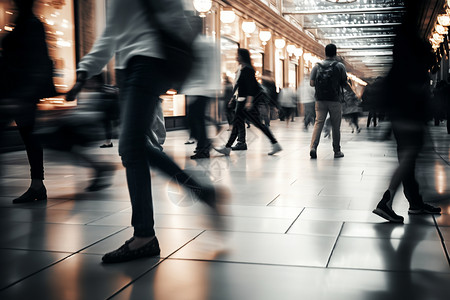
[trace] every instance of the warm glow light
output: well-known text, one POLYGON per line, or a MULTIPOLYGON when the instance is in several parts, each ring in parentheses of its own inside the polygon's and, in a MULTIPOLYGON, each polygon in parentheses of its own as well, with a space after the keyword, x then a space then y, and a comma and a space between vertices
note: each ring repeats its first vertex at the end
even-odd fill
POLYGON ((305 61, 310 61, 311 59, 311 55, 312 57, 311 53, 305 53, 304 52, 303 57, 305 61))
POLYGON ((450 16, 445 14, 441 14, 443 15, 438 15, 438 23, 442 26, 450 26, 450 16))
POLYGON ((4 28, 5 31, 13 31, 14 27, 7 25, 5 25, 4 28))
POLYGON ((235 20, 236 15, 233 10, 229 9, 223 9, 220 14, 220 18, 221 22, 226 23, 224 24, 229 24, 234 22, 235 20))
POLYGON ((259 34, 260 40, 261 40, 263 45, 267 44, 267 41, 269 41, 271 37, 271 32, 267 30, 261 30, 259 34))
POLYGON ((251 21, 244 21, 242 24, 242 29, 246 34, 250 34, 254 32, 256 30, 256 26, 255 22, 251 21))
POLYGON ((444 38, 443 36, 438 33, 434 33, 433 35, 433 39, 439 42, 439 43, 443 42, 444 38))
POLYGON ((200 17, 205 17, 205 13, 206 13, 211 9, 212 5, 212 1, 210 0, 194 0, 193 3, 195 9, 200 13, 200 17))
POLYGON ((275 46, 277 49, 281 49, 284 48, 286 43, 284 39, 276 39, 275 42, 275 46))
POLYGON ((166 93, 166 94, 171 95, 176 95, 177 93, 177 91, 173 89, 169 89, 166 93))
POLYGON ((448 29, 445 27, 439 24, 436 24, 435 28, 436 32, 437 32, 442 35, 444 35, 448 33, 448 29))
POLYGON ((300 48, 296 48, 294 51, 294 55, 298 57, 297 58, 301 57, 303 53, 303 50, 300 48))
POLYGON ((289 44, 286 48, 286 49, 290 56, 291 55, 294 53, 294 52, 296 48, 294 45, 289 44))
POLYGON ((435 180, 436 190, 438 194, 444 194, 447 189, 447 180, 445 167, 441 164, 437 163, 435 165, 435 170, 434 174, 435 176, 435 180))

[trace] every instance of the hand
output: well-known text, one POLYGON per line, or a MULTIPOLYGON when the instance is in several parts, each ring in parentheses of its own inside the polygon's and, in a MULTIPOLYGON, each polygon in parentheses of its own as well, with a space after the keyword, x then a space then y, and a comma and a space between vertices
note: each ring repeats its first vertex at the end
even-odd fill
POLYGON ((78 73, 77 71, 77 80, 75 84, 72 88, 66 95, 66 101, 74 101, 81 90, 82 89, 87 78, 87 72, 83 71, 79 71, 78 73))
POLYGON ((247 101, 245 105, 245 108, 247 111, 252 109, 253 107, 253 103, 251 101, 247 101))
POLYGON ((77 81, 70 91, 66 94, 66 101, 74 101, 76 98, 78 94, 81 90, 84 84, 84 82, 79 82, 77 81))

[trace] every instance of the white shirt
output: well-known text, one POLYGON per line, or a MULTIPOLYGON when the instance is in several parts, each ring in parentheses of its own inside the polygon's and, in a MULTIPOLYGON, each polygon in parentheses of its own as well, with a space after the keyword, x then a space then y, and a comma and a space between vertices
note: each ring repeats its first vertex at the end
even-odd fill
MULTIPOLYGON (((159 34, 158 30, 151 25, 149 19, 147 9, 143 7, 141 0, 108 0, 106 27, 102 34, 96 41, 90 52, 84 56, 78 65, 77 71, 86 71, 88 74, 88 78, 100 73, 104 67, 111 59, 115 54, 115 69, 125 69, 130 58, 139 55, 157 58, 165 58, 161 50, 159 34)), ((158 10, 158 17, 166 30, 172 34, 176 35, 183 39, 190 40, 189 24, 183 14, 183 8, 180 0, 176 0, 154 1, 162 6, 161 11, 158 10)))

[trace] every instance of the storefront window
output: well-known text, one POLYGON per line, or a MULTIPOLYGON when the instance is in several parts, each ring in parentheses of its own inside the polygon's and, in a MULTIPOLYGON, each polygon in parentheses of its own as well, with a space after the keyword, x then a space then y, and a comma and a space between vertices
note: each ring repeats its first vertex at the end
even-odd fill
POLYGON ((289 60, 288 81, 289 87, 296 88, 297 88, 297 64, 291 59, 289 60))
POLYGON ((237 58, 237 49, 239 48, 239 44, 227 38, 221 37, 221 72, 224 73, 234 81, 236 73, 238 67, 237 58))
MULTIPOLYGON (((54 81, 58 92, 62 93, 67 92, 69 88, 73 85, 75 78, 75 49, 74 26, 74 20, 73 1, 61 0, 47 1, 39 0, 35 2, 34 12, 44 25, 46 30, 47 42, 49 53, 54 63, 54 81)), ((14 29, 14 22, 18 13, 13 1, 0 0, 0 41, 5 37, 8 32, 14 29)), ((55 104, 64 104, 64 99, 44 99, 43 102, 55 104)))

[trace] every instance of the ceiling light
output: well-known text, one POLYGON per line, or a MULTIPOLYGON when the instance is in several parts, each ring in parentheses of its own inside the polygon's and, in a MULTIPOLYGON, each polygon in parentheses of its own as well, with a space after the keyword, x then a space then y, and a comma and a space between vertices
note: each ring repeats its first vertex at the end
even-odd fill
POLYGON ((226 24, 230 24, 234 22, 235 20, 236 15, 232 9, 225 9, 225 8, 221 11, 220 16, 220 21, 226 24))
POLYGON ((443 15, 438 15, 438 23, 442 26, 450 26, 450 16, 445 14, 441 14, 443 15))
POLYGON ((277 49, 281 49, 284 48, 286 43, 284 39, 276 39, 275 42, 275 46, 277 49))
POLYGON ((267 41, 269 41, 271 37, 271 32, 268 30, 261 30, 259 34, 260 40, 261 40, 263 45, 266 45, 267 43, 267 41))
POLYGON ((251 21, 244 21, 242 24, 242 30, 248 35, 252 33, 256 30, 256 26, 255 22, 251 21))

